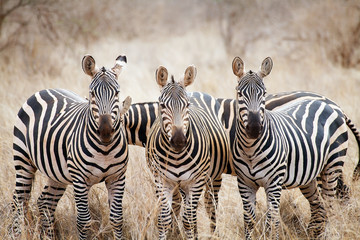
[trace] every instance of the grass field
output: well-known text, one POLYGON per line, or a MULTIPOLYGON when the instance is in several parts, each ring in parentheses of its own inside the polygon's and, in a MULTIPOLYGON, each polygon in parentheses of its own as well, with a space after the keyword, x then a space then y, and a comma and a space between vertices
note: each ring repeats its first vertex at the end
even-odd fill
MULTIPOLYGON (((0 23, 0 157, 0 239, 12 239, 7 230, 13 215, 10 208, 15 182, 15 172, 12 159, 12 129, 17 112, 25 100, 38 90, 49 88, 65 88, 84 96, 88 95, 89 77, 84 74, 81 68, 81 59, 86 54, 93 55, 99 66, 112 67, 117 56, 125 53, 129 64, 120 77, 122 99, 130 95, 134 102, 155 101, 160 94, 155 79, 155 69, 162 64, 178 79, 189 65, 193 64, 198 68, 195 83, 187 90, 206 92, 216 97, 235 98, 236 77, 232 74, 231 63, 233 58, 238 55, 244 60, 246 69, 258 70, 263 59, 269 55, 275 63, 272 72, 265 80, 268 93, 297 90, 306 90, 322 94, 338 103, 355 124, 360 127, 360 116, 358 110, 360 83, 360 6, 357 0, 341 1, 332 0, 322 1, 258 1, 212 0, 200 1, 154 0, 118 1, 114 0, 99 4, 96 0, 64 1, 47 1, 33 0, 11 12, 0 23)), ((145 164, 144 150, 139 147, 131 147, 123 207, 125 224, 124 231, 126 239, 157 239, 156 223, 158 206, 151 175, 145 164)), ((345 181, 351 188, 351 197, 347 204, 336 201, 329 210, 329 222, 326 229, 327 239, 360 239, 360 183, 351 181, 352 172, 360 156, 355 141, 351 136, 350 147, 345 165, 345 181)), ((202 201, 198 211, 199 239, 243 239, 244 235, 241 199, 237 189, 236 178, 224 175, 224 183, 220 193, 218 216, 218 227, 216 236, 211 236, 208 218, 202 201)), ((307 239, 306 227, 310 217, 309 205, 298 189, 283 192, 281 203, 281 239, 307 239)), ((111 230, 108 218, 107 193, 103 183, 93 187, 90 195, 90 206, 93 219, 92 236, 101 239, 111 239, 111 230)), ((75 208, 71 185, 57 207, 55 227, 58 239, 77 239, 75 208)), ((43 176, 38 173, 30 202, 32 218, 24 223, 24 234, 21 239, 37 239, 40 227, 36 201, 45 182, 43 176)), ((264 191, 259 191, 258 195, 256 235, 257 239, 265 239, 262 228, 266 212, 266 204, 264 191)), ((0 14, 4 13, 13 6, 15 1, 5 0, 0 3, 0 14)), ((184 235, 171 234, 171 239, 183 239, 184 235)))

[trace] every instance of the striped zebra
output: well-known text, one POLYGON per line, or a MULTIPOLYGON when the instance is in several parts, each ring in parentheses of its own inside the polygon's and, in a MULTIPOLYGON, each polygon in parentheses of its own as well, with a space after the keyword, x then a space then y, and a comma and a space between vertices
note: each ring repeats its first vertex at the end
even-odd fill
MULTIPOLYGON (((357 143, 358 149, 360 149, 360 133, 353 122, 351 120, 341 109, 338 105, 331 100, 321 95, 312 92, 300 91, 295 91, 293 92, 284 92, 273 94, 266 95, 265 102, 265 106, 266 110, 279 110, 284 107, 300 104, 304 101, 316 100, 317 101, 322 101, 323 103, 328 105, 336 111, 342 112, 344 116, 346 123, 348 127, 351 131, 354 136, 357 143)), ((218 98, 217 100, 220 104, 220 108, 219 115, 221 119, 223 125, 229 138, 230 143, 235 142, 236 132, 236 99, 228 99, 218 98)), ((338 180, 338 184, 336 190, 336 194, 338 198, 347 200, 350 196, 350 190, 348 186, 344 184, 343 175, 342 173, 341 176, 338 180)), ((357 181, 360 175, 360 159, 358 159, 358 162, 354 170, 353 175, 353 180, 357 181)))
POLYGON ((269 74, 273 64, 271 58, 267 58, 262 62, 261 69, 258 73, 251 71, 245 72, 243 61, 237 56, 233 61, 232 67, 234 73, 238 78, 236 108, 236 119, 235 138, 231 145, 237 177, 239 191, 242 197, 244 213, 245 237, 250 240, 256 219, 255 213, 256 193, 259 187, 264 187, 267 196, 268 208, 266 223, 266 232, 270 232, 272 237, 278 238, 279 212, 280 197, 282 188, 293 188, 298 187, 310 203, 311 211, 311 217, 309 228, 311 236, 318 237, 324 232, 325 225, 327 218, 324 204, 321 200, 316 180, 319 175, 323 183, 321 194, 325 199, 332 199, 335 193, 338 178, 341 174, 348 145, 348 133, 345 118, 341 110, 334 109, 323 101, 311 99, 305 99, 294 104, 286 104, 272 110, 265 109, 265 95, 266 91, 263 78, 269 74))
POLYGON ((25 102, 18 113, 14 129, 13 151, 16 174, 16 184, 14 194, 14 205, 15 217, 13 227, 15 234, 19 234, 19 218, 26 212, 35 173, 38 170, 48 178, 47 182, 37 202, 43 225, 43 233, 52 239, 54 236, 53 226, 55 209, 68 184, 73 184, 77 213, 77 227, 80 239, 85 239, 90 228, 90 215, 88 203, 88 193, 91 186, 104 181, 108 190, 108 198, 110 210, 110 221, 114 229, 115 238, 119 240, 122 236, 123 217, 122 212, 122 201, 125 184, 125 175, 128 159, 128 146, 122 124, 122 117, 131 105, 131 98, 127 97, 121 106, 119 95, 120 87, 117 80, 126 61, 126 56, 119 56, 113 68, 97 68, 93 57, 86 55, 82 61, 82 67, 85 73, 92 78, 89 88, 89 100, 84 99, 69 91, 58 89, 47 89, 36 93, 25 102))
POLYGON ((221 174, 226 171, 229 161, 229 146, 226 134, 216 114, 219 106, 215 98, 205 94, 192 93, 188 94, 185 88, 194 81, 196 74, 196 67, 190 66, 186 69, 184 78, 177 83, 172 76, 169 82, 167 69, 161 66, 156 70, 156 80, 161 89, 161 95, 159 99, 159 108, 158 116, 152 126, 147 137, 146 150, 146 157, 148 165, 155 177, 156 193, 160 203, 160 211, 157 224, 160 239, 165 239, 172 222, 171 212, 172 210, 173 196, 180 191, 184 204, 183 223, 187 239, 197 238, 196 213, 199 199, 203 189, 206 188, 205 195, 205 204, 212 221, 212 230, 215 230, 215 209, 218 199, 218 194, 221 184, 221 174))

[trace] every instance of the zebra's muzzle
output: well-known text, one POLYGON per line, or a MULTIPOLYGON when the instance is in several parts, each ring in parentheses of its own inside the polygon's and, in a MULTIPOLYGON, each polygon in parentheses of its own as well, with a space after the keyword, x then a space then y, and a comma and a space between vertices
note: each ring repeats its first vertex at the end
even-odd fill
POLYGON ((98 134, 102 143, 107 144, 108 144, 112 141, 114 130, 113 126, 112 121, 111 115, 107 114, 103 115, 100 115, 99 122, 98 134))
POLYGON ((250 111, 248 117, 248 123, 245 128, 246 133, 249 138, 252 139, 257 139, 260 135, 262 132, 263 127, 261 123, 260 116, 261 115, 257 112, 254 112, 250 111))
POLYGON ((172 137, 170 140, 170 146, 177 152, 179 152, 183 150, 186 145, 186 137, 183 132, 182 128, 174 127, 173 126, 172 133, 173 131, 172 137))

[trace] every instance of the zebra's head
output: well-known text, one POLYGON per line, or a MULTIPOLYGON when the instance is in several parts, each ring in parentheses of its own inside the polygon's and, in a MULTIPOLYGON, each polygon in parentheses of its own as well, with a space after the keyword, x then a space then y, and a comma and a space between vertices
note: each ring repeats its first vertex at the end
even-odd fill
POLYGON ((171 146, 177 153, 183 150, 187 143, 186 134, 189 128, 189 109, 190 101, 185 88, 189 85, 193 83, 196 75, 196 69, 193 65, 188 67, 185 72, 184 78, 177 82, 175 81, 173 75, 168 83, 168 72, 166 68, 160 65, 156 72, 156 80, 161 89, 161 94, 159 98, 159 107, 161 122, 161 126, 162 130, 168 138, 171 146))
POLYGON ((115 66, 110 69, 103 67, 99 69, 96 66, 94 58, 89 55, 85 55, 82 61, 82 67, 84 72, 88 75, 92 77, 92 80, 89 87, 89 99, 91 116, 95 123, 94 126, 96 134, 100 139, 103 144, 107 144, 111 143, 115 134, 119 128, 122 116, 129 108, 131 104, 131 98, 127 97, 121 106, 119 98, 120 88, 118 81, 117 81, 122 69, 126 63, 126 56, 120 56, 116 59, 115 66))
POLYGON ((252 71, 245 72, 244 63, 240 57, 235 57, 232 63, 233 72, 238 78, 238 84, 236 88, 237 100, 237 108, 239 120, 243 123, 247 137, 251 139, 257 139, 261 134, 263 129, 263 125, 265 108, 265 99, 266 89, 263 80, 264 77, 268 75, 271 71, 273 64, 272 59, 268 57, 264 59, 261 66, 260 71, 256 73, 252 71))

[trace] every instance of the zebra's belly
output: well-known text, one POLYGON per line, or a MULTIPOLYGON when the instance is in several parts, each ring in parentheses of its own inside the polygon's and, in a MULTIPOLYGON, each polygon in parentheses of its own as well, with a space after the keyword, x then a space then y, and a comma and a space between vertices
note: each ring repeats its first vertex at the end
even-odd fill
POLYGON ((323 163, 320 163, 321 167, 310 166, 306 167, 306 166, 310 164, 308 162, 297 165, 291 164, 287 166, 286 172, 283 183, 283 187, 286 188, 295 188, 297 187, 306 185, 310 183, 311 181, 316 180, 316 178, 320 173, 320 172, 323 168, 323 163))
POLYGON ((53 160, 56 158, 50 156, 44 155, 46 156, 39 156, 35 158, 32 158, 32 160, 37 169, 43 174, 53 180, 60 183, 68 184, 72 184, 72 180, 69 171, 67 167, 67 164, 65 159, 61 159, 53 160))

